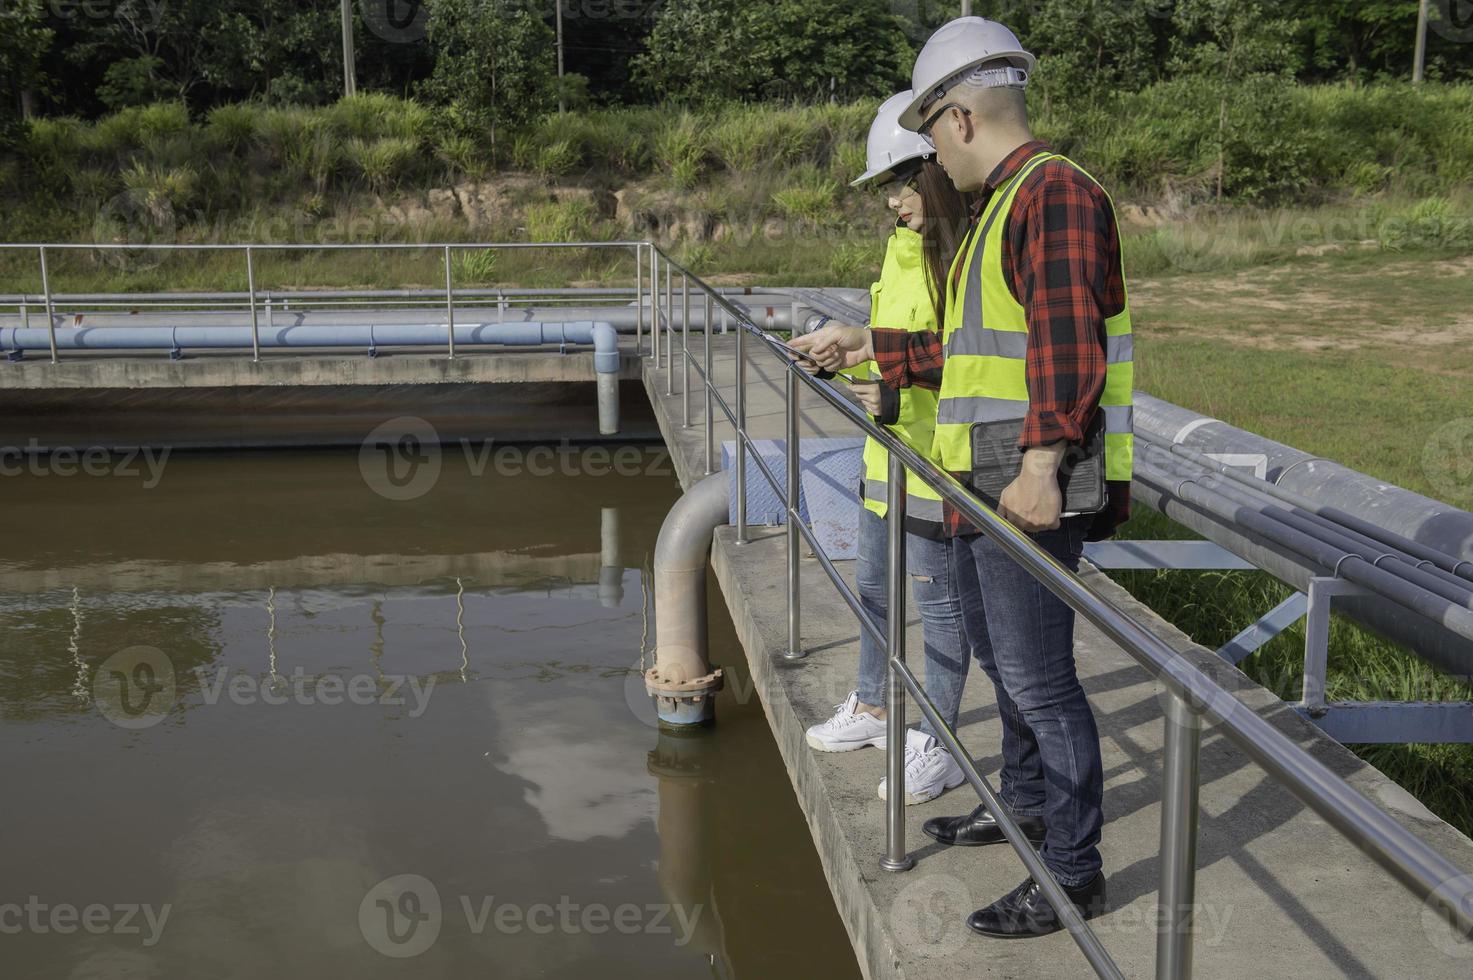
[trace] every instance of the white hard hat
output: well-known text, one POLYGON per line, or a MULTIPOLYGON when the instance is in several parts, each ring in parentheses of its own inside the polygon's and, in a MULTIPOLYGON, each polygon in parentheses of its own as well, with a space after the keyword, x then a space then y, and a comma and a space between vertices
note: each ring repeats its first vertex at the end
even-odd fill
POLYGON ((894 173, 896 167, 908 161, 930 156, 934 151, 933 147, 916 133, 901 126, 898 119, 900 112, 913 101, 913 93, 908 89, 890 96, 879 107, 867 137, 867 170, 849 184, 854 187, 894 173))
POLYGON ((1001 24, 978 17, 963 17, 951 21, 941 27, 930 37, 917 56, 912 75, 912 101, 899 115, 900 126, 912 131, 917 130, 925 119, 923 105, 927 110, 951 87, 970 73, 969 82, 985 86, 1025 87, 1036 64, 1035 56, 1023 49, 1012 31, 1001 24))

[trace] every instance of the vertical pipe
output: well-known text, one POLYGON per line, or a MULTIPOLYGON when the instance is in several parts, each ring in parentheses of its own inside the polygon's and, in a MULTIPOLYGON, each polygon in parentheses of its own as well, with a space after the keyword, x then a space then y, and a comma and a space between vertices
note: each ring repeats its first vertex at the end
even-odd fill
POLYGON ((342 46, 344 62, 344 96, 355 96, 356 90, 355 59, 351 0, 341 0, 341 16, 342 46))
POLYGON ((46 257, 46 246, 39 246, 40 273, 43 291, 43 295, 47 318, 47 325, 51 359, 52 364, 58 362, 58 354, 55 333, 55 325, 54 310, 49 283, 49 275, 46 257))
POLYGON ((1412 80, 1413 84, 1419 84, 1423 81, 1425 62, 1426 37, 1429 13, 1429 0, 1420 0, 1418 13, 1414 54, 1414 59, 1412 80))
POLYGON ((556 46, 557 52, 557 76, 559 81, 558 92, 558 110, 560 114, 566 112, 565 99, 565 92, 562 84, 564 77, 564 56, 563 33, 561 0, 555 0, 556 46))
POLYGON ((659 301, 659 276, 658 249, 652 244, 650 249, 651 301, 651 340, 652 370, 657 373, 653 376, 657 381, 660 355, 661 312, 659 301))
POLYGON ((448 357, 453 359, 455 355, 454 332, 454 318, 450 245, 446 245, 443 252, 444 260, 446 300, 447 312, 447 327, 448 357))
POLYGON ((745 360, 744 349, 745 328, 739 324, 736 332, 735 345, 736 349, 735 372, 735 413, 736 451, 735 470, 736 492, 737 544, 747 544, 747 520, 746 501, 747 491, 745 478, 747 449, 746 442, 745 360))
POLYGON ((1329 585, 1331 579, 1315 576, 1308 582, 1305 627, 1302 703, 1314 716, 1325 708, 1329 624, 1332 591, 1329 585))
POLYGON ((258 362, 260 358, 259 332, 256 299, 253 260, 253 252, 251 246, 246 246, 245 251, 248 288, 248 297, 250 305, 250 315, 252 335, 253 362, 258 362))
POLYGON ((805 656, 801 640, 800 549, 800 444, 799 383, 796 366, 790 365, 786 372, 786 489, 785 496, 787 532, 788 643, 783 655, 787 659, 797 659, 805 656))
POLYGON ((671 263, 667 261, 665 265, 664 275, 665 281, 665 321, 666 329, 664 355, 664 368, 666 375, 666 396, 674 395, 673 384, 672 364, 673 346, 673 316, 674 312, 671 263))
POLYGON ((642 246, 636 244, 635 249, 636 283, 635 281, 636 291, 635 295, 637 315, 636 356, 642 356, 643 350, 643 333, 645 321, 643 299, 643 255, 642 246))
POLYGON ((689 284, 687 273, 682 273, 682 317, 681 346, 682 384, 681 388, 682 400, 682 424, 684 428, 690 428, 690 399, 689 392, 690 384, 689 367, 690 359, 688 349, 688 332, 690 309, 689 284))
POLYGON ((1192 949, 1197 836, 1199 809, 1199 777, 1200 715, 1174 693, 1168 693, 1166 701, 1164 761, 1160 842, 1160 915, 1156 959, 1156 980, 1189 980, 1192 970, 1192 949))
MULTIPOLYGON (((914 866, 914 859, 907 854, 905 844, 905 783, 904 779, 905 707, 906 690, 898 672, 892 666, 888 671, 886 758, 886 829, 887 851, 880 865, 887 871, 906 871, 914 866)), ((906 481, 906 469, 894 454, 889 454, 886 525, 887 531, 887 664, 892 660, 905 662, 906 620, 906 553, 904 524, 906 481)))
POLYGON ((705 384, 704 424, 705 430, 705 471, 708 476, 714 472, 714 419, 713 415, 714 403, 714 379, 712 375, 711 337, 713 313, 713 302, 711 294, 707 291, 705 300, 703 369, 705 384))

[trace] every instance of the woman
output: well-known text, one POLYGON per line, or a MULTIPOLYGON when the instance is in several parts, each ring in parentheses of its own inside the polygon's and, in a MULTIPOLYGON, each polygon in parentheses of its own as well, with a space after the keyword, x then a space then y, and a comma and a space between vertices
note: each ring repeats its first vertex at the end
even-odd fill
MULTIPOLYGON (((968 225, 970 200, 955 189, 927 142, 898 124, 899 113, 912 99, 906 90, 887 99, 878 110, 867 140, 867 170, 850 186, 877 186, 897 219, 888 243, 880 280, 872 285, 871 324, 934 331, 944 320, 945 276, 968 225)), ((960 604, 952 584, 949 541, 942 531, 941 499, 917 475, 908 474, 906 504, 907 562, 925 634, 925 688, 945 722, 954 727, 970 654, 964 638, 960 604)), ((885 745, 888 674, 884 650, 861 629, 858 685, 830 719, 807 730, 807 741, 816 750, 836 752, 885 745)), ((861 603, 884 634, 886 619, 886 532, 888 453, 877 440, 866 441, 856 583, 861 603)), ((936 392, 909 388, 897 391, 880 383, 872 362, 848 371, 854 392, 865 409, 923 455, 928 454, 936 417, 936 392)), ((906 804, 923 803, 960 784, 965 777, 926 723, 906 734, 906 804)), ((885 780, 880 781, 879 797, 886 798, 885 780)))

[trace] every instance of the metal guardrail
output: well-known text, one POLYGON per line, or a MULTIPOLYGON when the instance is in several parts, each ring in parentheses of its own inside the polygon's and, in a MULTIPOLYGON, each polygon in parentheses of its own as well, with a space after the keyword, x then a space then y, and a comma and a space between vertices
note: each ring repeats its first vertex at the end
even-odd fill
MULTIPOLYGON (((48 254, 57 252, 96 251, 132 252, 143 251, 172 252, 234 252, 242 254, 247 281, 246 301, 249 307, 252 341, 252 361, 260 360, 259 320, 262 298, 257 292, 255 278, 257 252, 330 251, 356 250, 367 251, 437 251, 442 255, 445 289, 435 294, 437 299, 443 298, 447 317, 446 344, 448 359, 455 356, 454 323, 456 290, 453 281, 453 257, 456 252, 507 249, 566 249, 570 248, 633 249, 636 269, 635 297, 643 297, 642 272, 644 251, 650 250, 652 271, 656 262, 652 244, 634 241, 549 243, 517 242, 487 243, 339 243, 317 244, 295 243, 267 244, 96 243, 0 243, 0 252, 32 252, 36 253, 41 289, 40 299, 45 307, 51 363, 59 361, 55 329, 57 296, 51 288, 48 254)), ((26 311, 26 295, 2 297, 5 305, 18 305, 26 311)), ((643 305, 639 309, 638 334, 643 332, 643 305)), ((667 270, 667 301, 669 277, 667 270)))
POLYGON ((786 658, 803 657, 798 542, 805 542, 861 627, 887 650, 891 682, 887 729, 887 849, 881 867, 902 872, 915 864, 905 850, 903 786, 904 692, 913 698, 962 769, 967 781, 993 814, 1009 843, 1045 894, 1096 974, 1117 979, 1124 974, 1045 866, 952 729, 946 725, 906 664, 904 615, 888 616, 888 635, 883 637, 798 513, 801 385, 808 389, 888 450, 888 608, 905 609, 905 535, 903 524, 907 470, 916 474, 979 531, 989 535, 1008 555, 1142 665, 1166 690, 1156 978, 1182 980, 1191 976, 1199 802, 1199 750, 1204 719, 1353 844, 1463 933, 1473 937, 1473 875, 1455 866, 1204 673, 1043 550, 1028 537, 828 385, 806 374, 744 313, 657 246, 648 243, 651 272, 651 358, 656 372, 664 370, 667 395, 674 395, 673 348, 680 343, 682 426, 689 427, 690 370, 694 369, 705 394, 705 471, 714 472, 714 408, 718 406, 736 433, 737 543, 747 542, 745 468, 749 457, 786 508, 788 631, 786 658), (747 338, 785 364, 786 479, 783 486, 754 446, 746 426, 747 338), (736 327, 735 404, 730 406, 717 389, 712 370, 710 331, 712 306, 719 306, 736 327), (689 341, 689 292, 692 285, 704 296, 707 312, 702 357, 698 364, 689 341), (671 272, 680 274, 683 313, 677 338, 670 285, 671 272), (660 303, 657 273, 665 268, 665 299, 660 303))

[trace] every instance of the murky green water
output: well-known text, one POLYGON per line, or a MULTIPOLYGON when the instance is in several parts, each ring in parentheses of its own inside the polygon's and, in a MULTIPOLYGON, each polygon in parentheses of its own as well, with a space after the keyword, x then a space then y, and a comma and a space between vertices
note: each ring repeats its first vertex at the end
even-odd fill
POLYGON ((428 481, 404 472, 386 482, 373 459, 346 451, 143 457, 62 473, 50 464, 8 469, 0 484, 7 524, 0 577, 0 969, 4 977, 855 977, 859 974, 719 596, 711 603, 714 652, 730 676, 713 733, 698 740, 660 736, 634 673, 653 621, 642 584, 658 525, 679 490, 658 450, 625 446, 623 461, 560 449, 551 467, 512 448, 497 463, 476 447, 444 447, 428 481))

